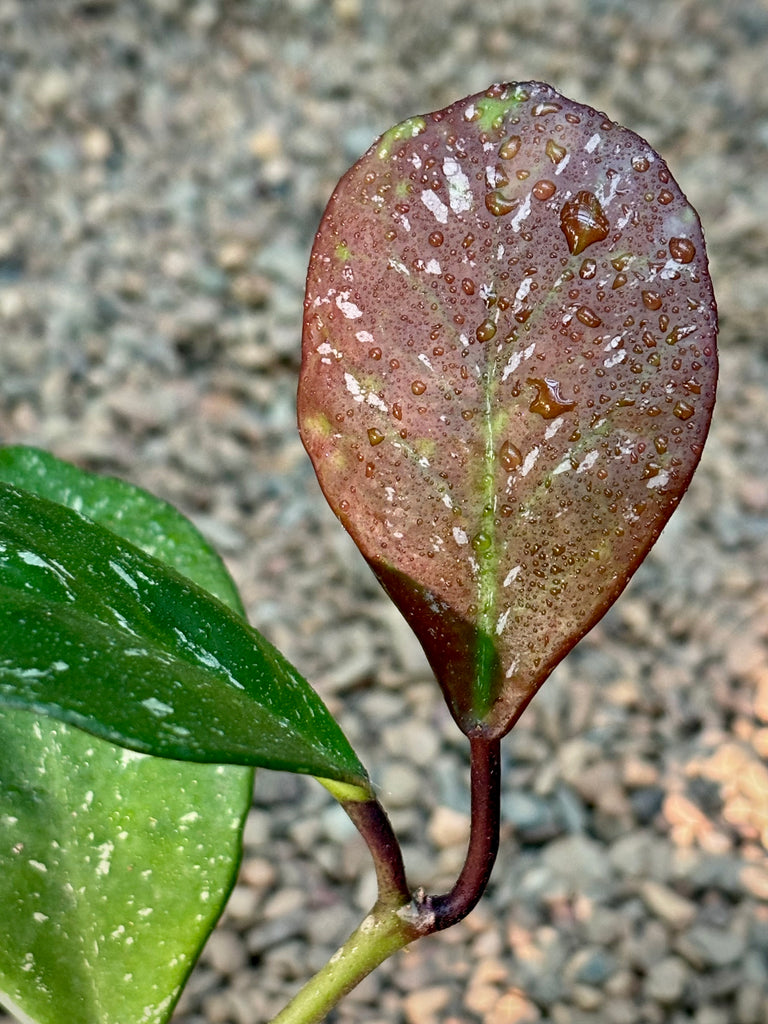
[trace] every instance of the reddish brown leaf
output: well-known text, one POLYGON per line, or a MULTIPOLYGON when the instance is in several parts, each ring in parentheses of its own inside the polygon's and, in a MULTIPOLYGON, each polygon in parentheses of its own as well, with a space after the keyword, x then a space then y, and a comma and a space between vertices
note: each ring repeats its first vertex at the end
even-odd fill
POLYGON ((716 312, 699 221, 660 157, 640 137, 540 83, 497 86, 436 113, 413 118, 387 132, 342 179, 326 210, 313 250, 307 288, 299 410, 302 436, 327 499, 419 636, 462 730, 505 733, 558 661, 608 609, 649 550, 686 488, 702 451, 714 400, 716 373, 716 312))

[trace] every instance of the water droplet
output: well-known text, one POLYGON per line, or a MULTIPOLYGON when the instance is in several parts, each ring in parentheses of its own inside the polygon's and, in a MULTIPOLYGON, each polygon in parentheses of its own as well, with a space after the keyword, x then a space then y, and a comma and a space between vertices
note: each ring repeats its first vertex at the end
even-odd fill
POLYGON ((414 395, 420 396, 425 393, 426 389, 426 385, 423 381, 419 380, 414 380, 411 384, 411 389, 414 395))
POLYGON ((479 342, 485 342, 490 340, 495 336, 497 329, 496 324, 490 319, 486 319, 476 328, 476 337, 479 342))
POLYGON ((375 468, 375 464, 370 462, 366 464, 365 471, 365 476, 370 479, 374 476, 375 468))
POLYGON ((631 161, 633 169, 638 172, 642 173, 647 171, 650 166, 649 160, 644 156, 634 156, 631 161))
POLYGON ((367 434, 370 444, 373 446, 380 444, 384 439, 384 434, 375 427, 372 427, 367 429, 367 434))
POLYGON ((672 257, 678 262, 686 264, 691 262, 694 258, 696 254, 696 249, 694 244, 689 239, 681 237, 673 237, 669 243, 669 250, 672 257))
POLYGON ((473 418, 474 414, 473 410, 468 409, 462 411, 462 417, 465 421, 469 421, 473 418))
POLYGON ((492 538, 486 533, 481 531, 473 537, 471 543, 474 550, 481 554, 487 553, 492 548, 492 538))
POLYGON ((462 280, 461 287, 465 294, 470 295, 474 294, 475 290, 475 282, 471 279, 466 278, 462 280))
POLYGON ((485 194, 485 203, 486 207, 491 214, 497 217, 507 215, 520 206, 521 199, 517 198, 506 198, 501 190, 497 189, 485 194))
POLYGON ((579 272, 579 276, 583 279, 590 279, 595 276, 597 267, 596 263, 593 259, 587 258, 582 263, 579 272))
POLYGON ((662 304, 661 296, 656 292, 649 290, 642 290, 642 296, 643 304, 650 310, 655 311, 661 308, 662 304))
POLYGON ((622 287, 627 283, 628 279, 627 275, 624 273, 618 273, 615 277, 612 283, 612 291, 622 287))
POLYGON ((531 116, 541 116, 557 112, 562 109, 561 105, 553 101, 543 101, 533 105, 531 109, 531 116))
POLYGON ((564 159, 567 154, 567 149, 550 138, 545 145, 545 152, 553 164, 558 164, 564 159))
POLYGON ((370 349, 368 354, 371 359, 377 360, 381 360, 382 352, 380 348, 375 347, 370 349))
POLYGON ((430 244, 434 247, 438 247, 443 244, 444 238, 442 232, 438 231, 434 231, 429 235, 428 240, 430 244))
POLYGON ((541 179, 535 183, 532 189, 532 193, 534 197, 542 201, 544 201, 552 197, 556 191, 556 186, 552 181, 545 179, 541 179))
POLYGON ((605 239, 609 235, 610 224, 596 196, 591 192, 582 189, 575 197, 564 204, 561 210, 560 219, 561 228, 566 238, 570 252, 574 255, 579 254, 591 244, 605 239))
POLYGON ((499 449, 498 456, 500 462, 503 469, 508 472, 512 472, 521 466, 523 462, 522 452, 510 441, 506 440, 499 449))
POLYGON ((550 378, 528 378, 527 382, 537 388, 537 395, 530 405, 529 410, 539 414, 545 419, 552 419, 574 408, 577 403, 564 401, 560 393, 560 382, 550 378))
POLYGON ((678 418, 685 421, 694 415, 695 409, 691 404, 683 400, 677 402, 673 408, 673 414, 678 418))
POLYGON ((602 321, 600 317, 592 310, 588 306, 580 306, 576 313, 576 317, 583 325, 590 327, 595 328, 601 325, 602 321))
POLYGON ((501 143, 498 153, 499 157, 503 159, 513 159, 517 154, 521 145, 521 138, 516 135, 511 135, 501 143))
POLYGON ((665 454, 668 449, 668 438, 662 435, 659 436, 654 439, 654 445, 658 454, 665 454))
POLYGON ((500 188, 509 185, 509 179, 505 170, 502 164, 497 163, 489 179, 489 185, 492 183, 495 187, 500 188))
POLYGON ((398 403, 394 403, 392 407, 392 413, 395 418, 402 421, 402 406, 398 403))
POLYGON ((658 200, 660 204, 665 205, 670 204, 673 200, 674 196, 670 191, 666 189, 662 189, 659 193, 658 200))

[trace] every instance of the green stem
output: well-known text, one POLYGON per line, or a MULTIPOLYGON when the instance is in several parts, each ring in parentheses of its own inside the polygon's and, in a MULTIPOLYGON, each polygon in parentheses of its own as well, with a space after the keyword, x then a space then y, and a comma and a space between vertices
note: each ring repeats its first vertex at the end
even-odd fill
POLYGON ((291 1001, 273 1020, 270 1024, 319 1024, 340 999, 386 959, 410 943, 419 934, 405 913, 391 903, 385 904, 378 903, 347 941, 331 958, 329 962, 303 987, 291 1001))

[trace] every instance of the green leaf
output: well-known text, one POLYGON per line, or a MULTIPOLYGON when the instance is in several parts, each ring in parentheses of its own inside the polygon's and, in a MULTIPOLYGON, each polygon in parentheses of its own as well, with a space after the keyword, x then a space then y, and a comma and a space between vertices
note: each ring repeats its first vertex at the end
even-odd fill
POLYGON ((0 447, 0 480, 83 513, 89 518, 163 562, 211 593, 239 614, 245 615, 238 591, 221 558, 192 523, 171 505, 136 486, 116 478, 84 471, 42 450, 24 446, 0 447))
MULTIPOLYGON (((133 753, 51 719, 22 710, 0 709, 0 1000, 21 1020, 52 1024, 152 1024, 167 1021, 186 979, 225 904, 238 872, 243 824, 251 801, 253 772, 250 768, 182 763, 133 753)), ((43 453, 27 449, 0 449, 0 476, 79 507, 190 576, 239 610, 239 599, 224 566, 192 526, 166 504, 122 482, 88 475, 43 453)))
POLYGON ((22 1020, 50 1024, 159 1024, 167 1020, 203 945, 227 901, 240 861, 242 824, 251 801, 252 769, 164 761, 118 748, 62 723, 22 711, 0 710, 0 1001, 22 1020))
POLYGON ((315 241, 307 281, 299 404, 301 434, 330 505, 420 638, 458 725, 466 732, 503 736, 557 663, 609 608, 644 558, 683 495, 703 450, 715 397, 717 317, 700 222, 661 157, 639 136, 539 82, 502 85, 391 129, 344 175, 328 204, 315 241))
POLYGON ((76 511, 5 483, 1 485, 0 497, 0 704, 45 712, 109 740, 152 755, 202 762, 255 765, 313 774, 355 784, 366 783, 366 772, 320 699, 282 655, 236 613, 182 575, 76 511))

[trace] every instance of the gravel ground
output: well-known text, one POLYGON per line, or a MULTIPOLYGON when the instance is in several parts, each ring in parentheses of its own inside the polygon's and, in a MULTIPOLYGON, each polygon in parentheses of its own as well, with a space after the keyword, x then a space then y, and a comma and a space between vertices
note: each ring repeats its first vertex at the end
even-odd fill
MULTIPOLYGON (((768 8, 763 0, 510 0, 474 5, 461 0, 0 0, 0 439, 42 445, 63 457, 140 482, 188 512, 226 557, 254 620, 316 684, 364 756, 402 839, 412 880, 435 889, 449 883, 461 860, 468 824, 467 755, 415 643, 324 504, 296 433, 294 408, 304 273, 312 236, 337 177, 380 132, 407 115, 441 107, 496 80, 542 79, 638 131, 663 153, 704 222, 721 314, 722 378, 710 442, 689 494, 623 598, 550 679, 505 744, 503 845, 488 896, 465 923, 400 955, 363 983, 330 1018, 338 1024, 597 1024, 766 1024, 768 1011, 768 363, 764 330, 768 305, 768 8)), ((337 807, 309 780, 263 771, 257 782, 240 882, 177 1010, 177 1024, 256 1024, 267 1019, 345 936, 372 900, 373 878, 364 848, 337 807)))

